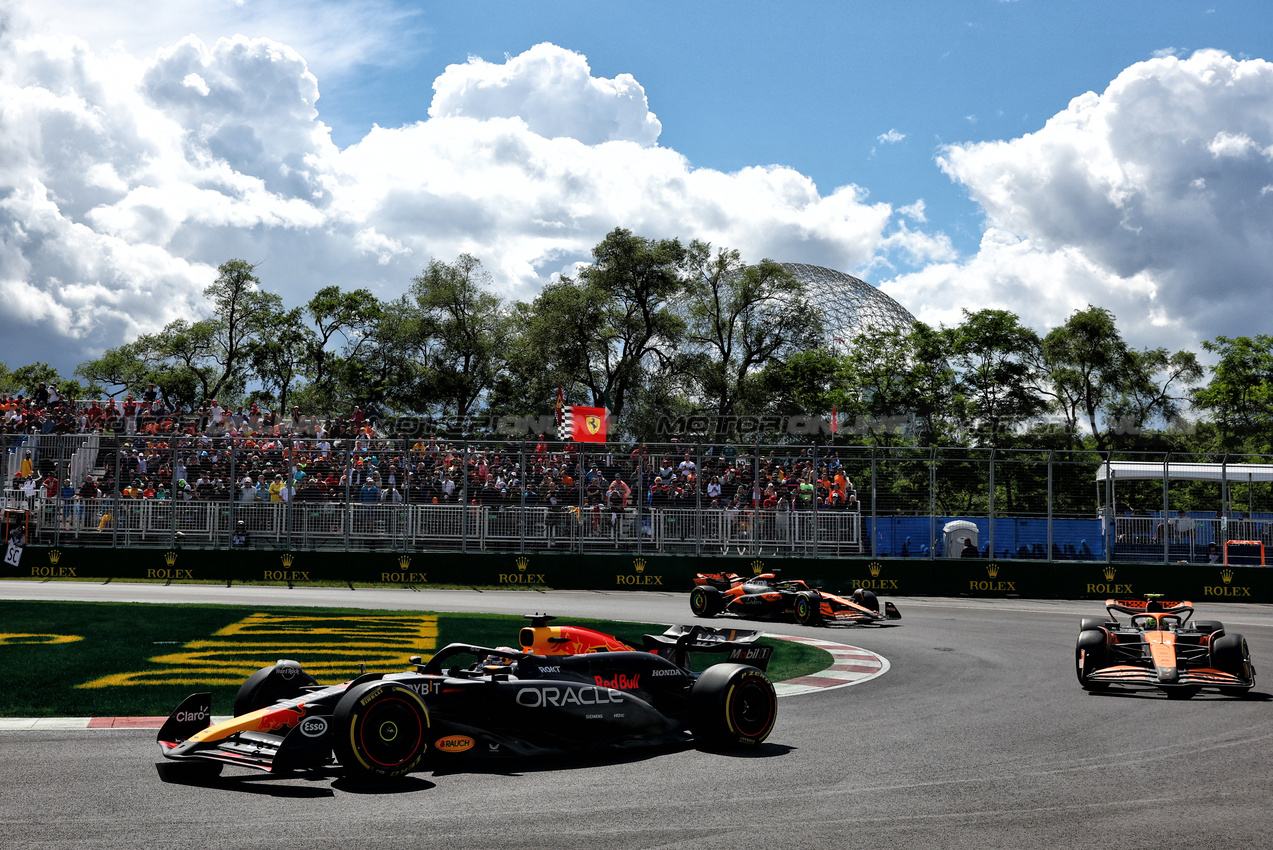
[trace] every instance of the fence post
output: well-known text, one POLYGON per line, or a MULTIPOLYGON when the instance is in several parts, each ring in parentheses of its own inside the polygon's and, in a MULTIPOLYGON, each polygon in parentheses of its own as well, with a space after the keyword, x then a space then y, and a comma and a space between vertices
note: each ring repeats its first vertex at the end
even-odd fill
POLYGON ((1053 521, 1053 512, 1054 464, 1055 450, 1049 450, 1048 461, 1046 504, 1047 508, 1046 541, 1045 560, 1053 561, 1054 544, 1053 521))
POLYGON ((989 471, 989 495, 988 506, 989 518, 988 522, 989 542, 989 556, 994 559, 995 551, 995 458, 996 448, 992 446, 990 450, 989 471))
POLYGON ((935 558, 936 530, 936 464, 937 446, 930 447, 929 472, 930 499, 929 497, 930 511, 929 556, 930 561, 935 558))
POLYGON ((877 532, 877 467, 876 446, 871 445, 871 525, 870 532, 871 542, 870 549, 871 557, 878 557, 877 532))
POLYGON ((1169 452, 1164 456, 1163 469, 1163 485, 1162 526, 1163 564, 1170 562, 1170 555, 1169 542, 1170 538, 1169 529, 1169 491, 1170 473, 1169 475, 1171 453, 1169 452))

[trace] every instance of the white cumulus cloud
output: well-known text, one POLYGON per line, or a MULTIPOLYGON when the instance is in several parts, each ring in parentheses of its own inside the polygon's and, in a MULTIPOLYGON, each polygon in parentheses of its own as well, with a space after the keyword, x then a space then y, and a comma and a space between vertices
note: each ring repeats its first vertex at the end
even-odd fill
POLYGON ((1273 160, 1265 153, 1273 144, 1273 64, 1262 60, 1237 60, 1222 52, 1204 49, 1184 59, 1166 55, 1127 67, 1103 92, 1080 95, 1036 132, 1013 140, 949 146, 938 159, 940 167, 968 190, 985 212, 987 230, 978 255, 956 264, 942 264, 886 282, 882 287, 926 319, 956 316, 951 307, 995 306, 1015 310, 1040 330, 1062 323, 1071 311, 1089 303, 1113 309, 1128 336, 1139 343, 1181 348, 1218 335, 1267 333, 1273 293, 1273 199, 1261 189, 1273 183, 1273 160))
POLYGON ((546 43, 498 64, 476 60, 449 68, 438 78, 428 119, 397 128, 376 127, 357 143, 341 151, 318 116, 319 83, 301 52, 275 40, 238 35, 209 41, 186 35, 140 59, 121 49, 98 51, 83 40, 16 28, 0 38, 0 298, 0 360, 13 364, 45 359, 65 368, 178 317, 196 317, 218 263, 234 257, 256 263, 265 287, 301 305, 321 286, 369 287, 385 298, 398 296, 431 256, 448 260, 465 251, 481 258, 505 294, 530 299, 554 272, 571 270, 609 230, 621 225, 645 236, 697 238, 740 249, 750 258, 796 259, 851 270, 869 268, 894 252, 912 262, 949 261, 954 255, 946 238, 909 229, 903 217, 922 222, 922 205, 900 213, 851 184, 822 194, 808 176, 782 166, 749 167, 730 174, 694 167, 680 153, 657 145, 660 126, 640 85, 628 75, 594 78, 583 55, 546 43))

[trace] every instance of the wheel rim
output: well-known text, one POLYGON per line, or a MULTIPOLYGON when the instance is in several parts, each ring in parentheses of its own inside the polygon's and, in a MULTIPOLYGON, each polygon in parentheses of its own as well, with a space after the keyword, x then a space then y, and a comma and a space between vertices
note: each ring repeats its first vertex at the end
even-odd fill
POLYGON ((766 736, 774 721, 774 702, 772 693, 765 683, 755 678, 737 685, 728 705, 730 725, 743 737, 760 739, 766 736))
POLYGON ((378 766, 386 768, 397 767, 412 760, 418 752, 424 735, 423 722, 416 707, 399 697, 392 697, 378 701, 369 707, 359 726, 359 741, 362 751, 368 760, 378 766))
POLYGON ((696 612, 702 612, 706 607, 706 601, 704 593, 696 591, 696 592, 692 594, 691 603, 692 609, 696 612))

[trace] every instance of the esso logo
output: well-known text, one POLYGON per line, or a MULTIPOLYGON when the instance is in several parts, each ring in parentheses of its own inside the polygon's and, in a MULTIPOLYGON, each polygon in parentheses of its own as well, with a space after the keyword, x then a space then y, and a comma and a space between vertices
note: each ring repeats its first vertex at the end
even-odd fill
POLYGON ((310 738, 316 738, 321 736, 327 732, 328 728, 328 721, 323 717, 312 717, 306 719, 300 723, 299 728, 301 734, 310 738))
POLYGON ((193 722, 206 720, 209 716, 210 712, 210 707, 206 707, 196 711, 192 711, 176 712, 175 719, 179 722, 193 722))

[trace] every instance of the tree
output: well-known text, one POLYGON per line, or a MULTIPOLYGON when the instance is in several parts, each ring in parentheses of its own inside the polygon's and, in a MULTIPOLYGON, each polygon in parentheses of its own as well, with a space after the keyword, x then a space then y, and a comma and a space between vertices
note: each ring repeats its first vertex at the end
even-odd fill
POLYGON ((278 408, 286 410, 293 385, 301 374, 309 356, 317 345, 317 335, 303 324, 303 312, 300 307, 287 311, 278 310, 258 316, 256 336, 245 345, 245 352, 253 374, 266 390, 266 397, 276 400, 278 408))
POLYGON ((202 387, 202 400, 210 399, 224 392, 242 392, 248 376, 248 351, 253 340, 272 329, 272 318, 283 310, 280 296, 261 291, 259 279, 253 274, 255 266, 237 258, 218 266, 218 278, 203 291, 212 300, 213 316, 208 322, 209 343, 203 350, 205 357, 202 363, 189 363, 199 376, 202 387))
POLYGON ((1005 310, 985 309, 974 313, 964 309, 964 321, 945 335, 949 342, 951 358, 958 372, 962 398, 962 414, 976 441, 983 445, 997 445, 1020 425, 1044 411, 1046 403, 1037 385, 1040 342, 1034 331, 1021 325, 1016 315, 1005 310))
POLYGON ((424 379, 416 403, 419 410, 434 402, 459 419, 469 416, 494 383, 503 365, 509 334, 509 317, 501 299, 489 291, 490 278, 476 258, 464 253, 450 264, 432 260, 422 274, 414 278, 407 305, 410 318, 408 337, 424 368, 424 379))
POLYGON ((1221 337, 1203 343, 1203 349, 1220 357, 1210 369, 1211 376, 1208 384, 1193 393, 1193 402, 1198 409, 1209 412, 1216 427, 1219 448, 1232 451, 1270 452, 1273 430, 1273 335, 1261 335, 1251 337, 1221 337))
POLYGON ((1098 450, 1106 450, 1116 436, 1138 433, 1155 418, 1165 422, 1178 414, 1189 387, 1203 376, 1201 368, 1192 352, 1167 353, 1166 349, 1133 350, 1123 341, 1111 311, 1089 305, 1087 309, 1074 312, 1064 324, 1050 332, 1043 340, 1042 355, 1055 403, 1075 441, 1080 421, 1084 419, 1098 450), (1183 394, 1175 395, 1175 386, 1180 386, 1183 394))
POLYGON ((321 288, 304 307, 313 324, 314 334, 308 340, 303 372, 309 383, 299 392, 307 406, 316 410, 334 410, 344 406, 345 389, 339 380, 346 360, 360 358, 363 346, 370 346, 377 324, 383 314, 383 305, 369 290, 363 289, 343 293, 336 285, 321 288))
POLYGON ((689 250, 677 240, 653 240, 635 236, 625 229, 615 229, 593 249, 594 262, 580 272, 577 279, 564 278, 545 287, 531 307, 526 341, 549 373, 560 376, 562 385, 582 387, 594 404, 607 404, 616 419, 621 415, 629 393, 639 388, 652 372, 666 373, 675 361, 675 354, 684 337, 685 320, 670 308, 685 289, 691 259, 689 250))
POLYGON ((723 417, 738 413, 737 402, 758 385, 757 376, 763 368, 819 346, 823 331, 819 314, 807 299, 802 282, 769 259, 745 267, 737 250, 719 249, 713 256, 708 245, 693 242, 690 251, 691 272, 687 286, 688 327, 684 339, 695 351, 686 361, 704 405, 723 417))

